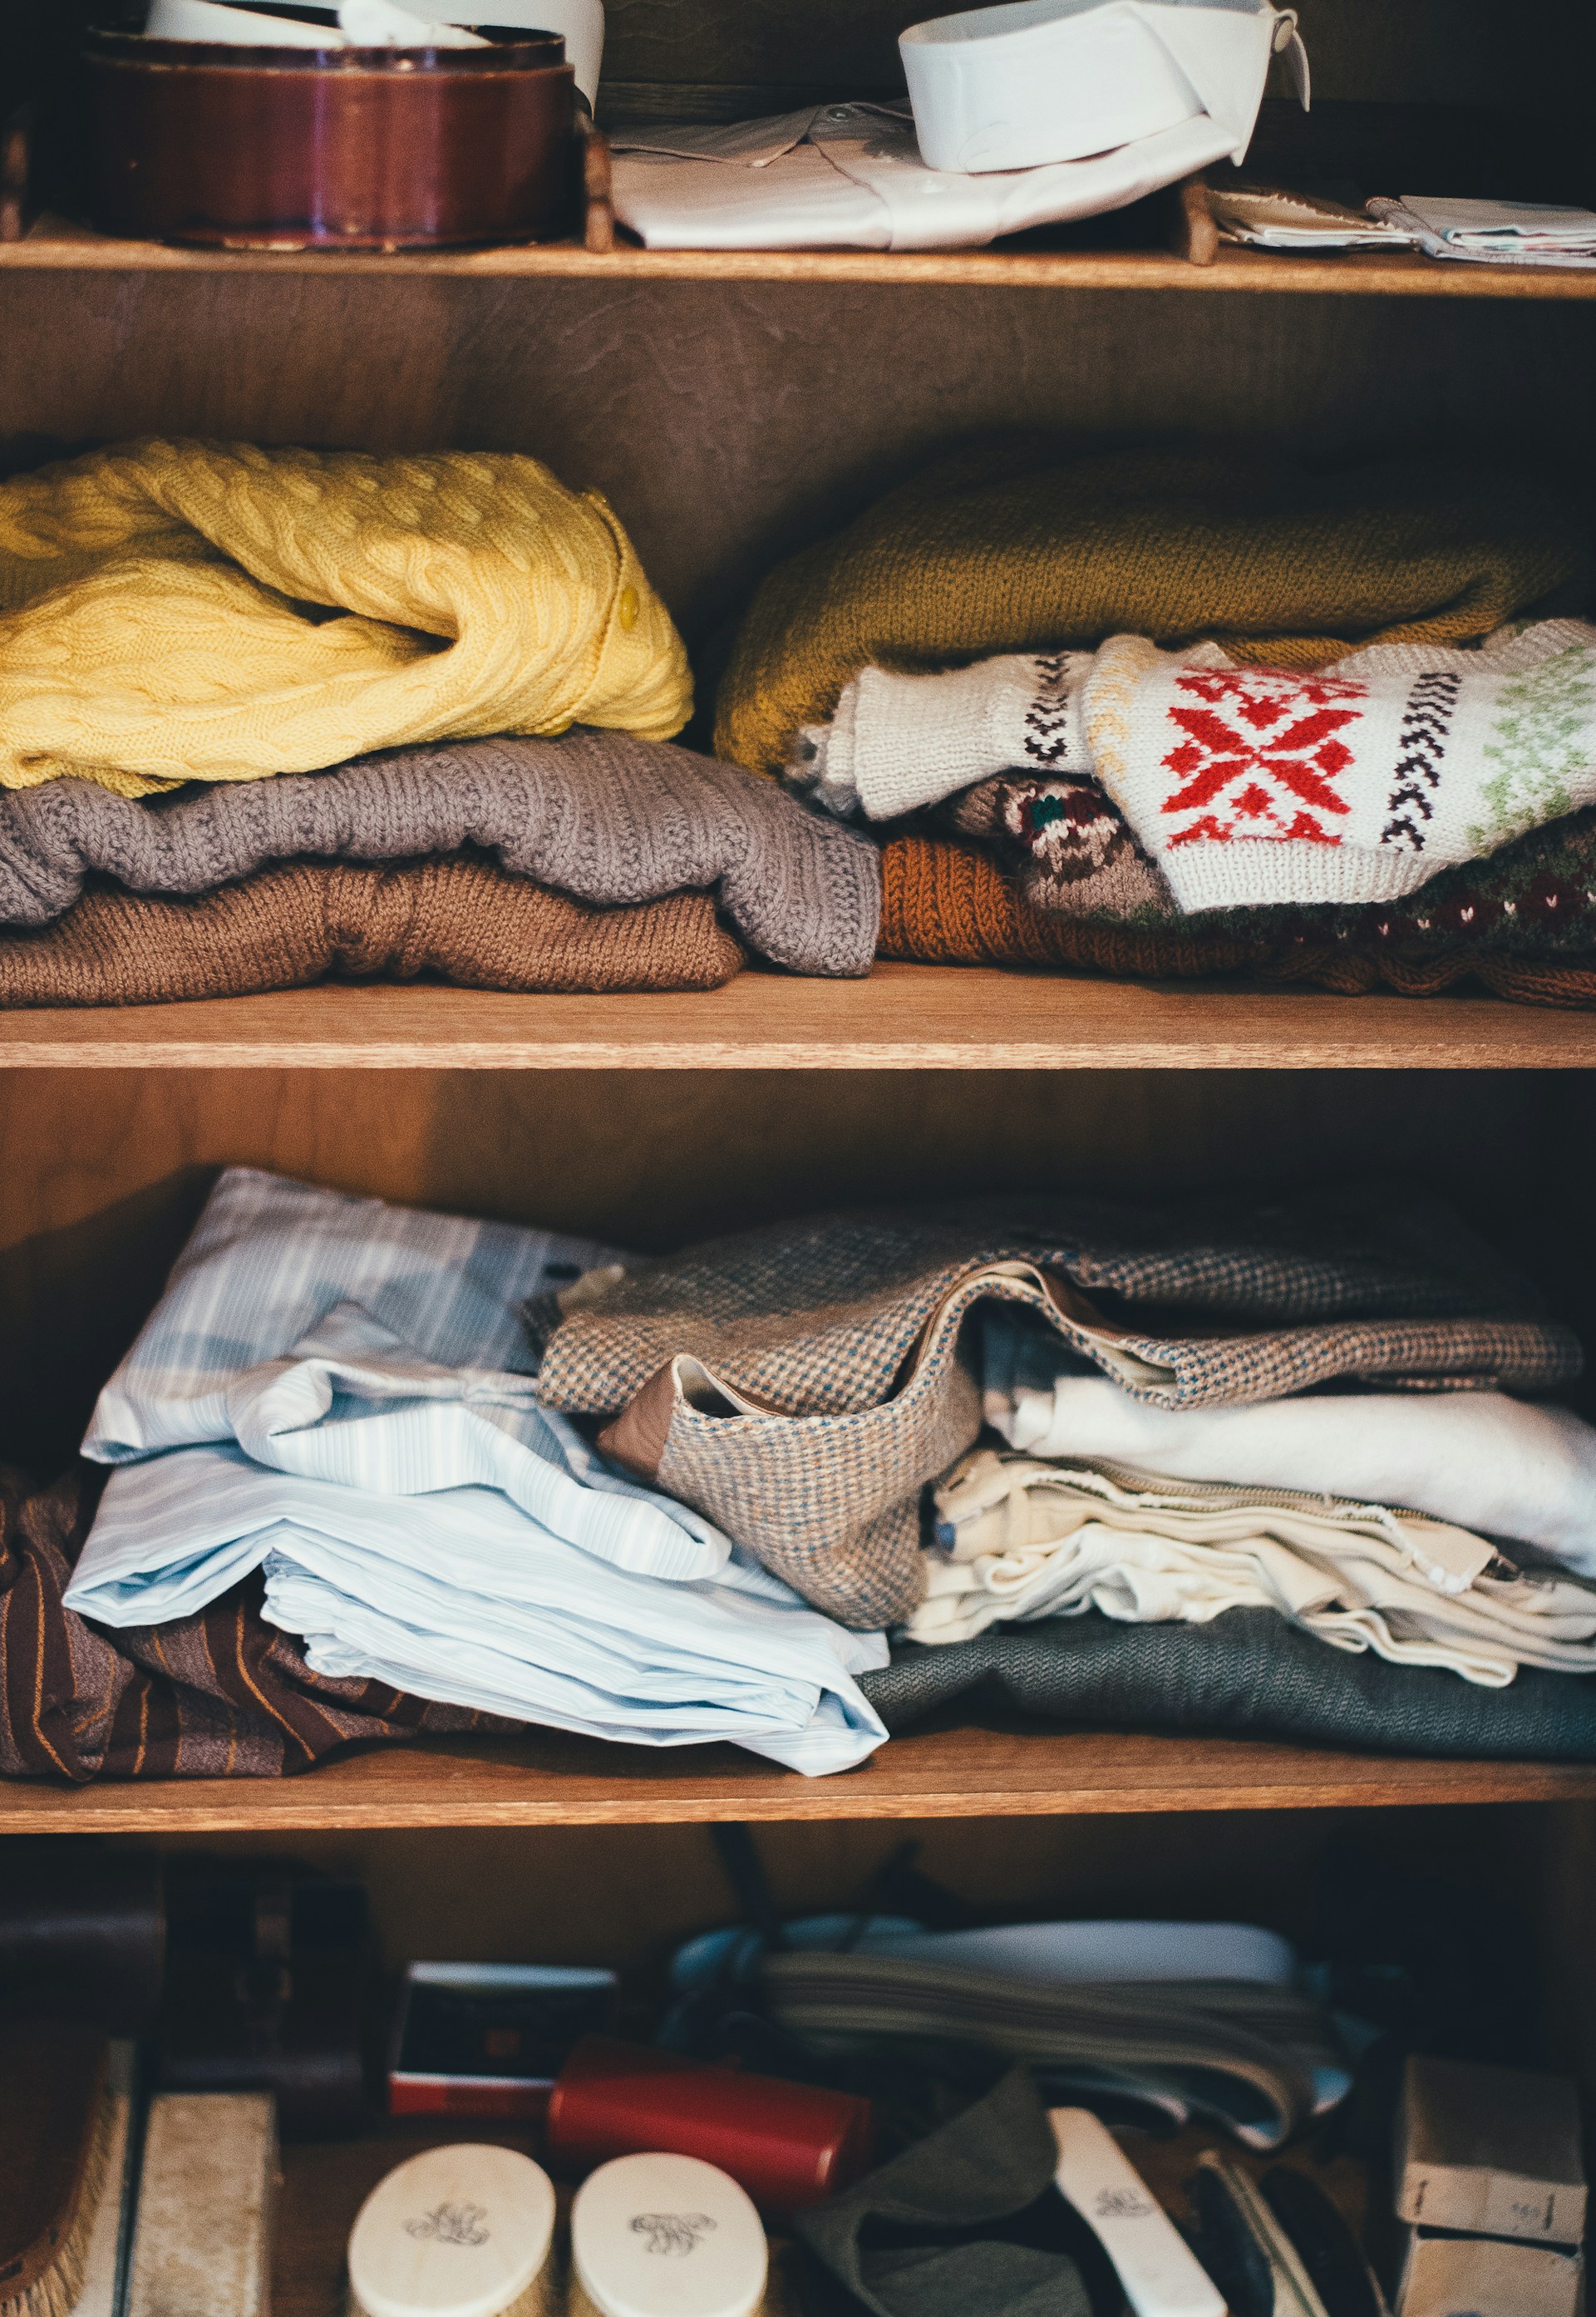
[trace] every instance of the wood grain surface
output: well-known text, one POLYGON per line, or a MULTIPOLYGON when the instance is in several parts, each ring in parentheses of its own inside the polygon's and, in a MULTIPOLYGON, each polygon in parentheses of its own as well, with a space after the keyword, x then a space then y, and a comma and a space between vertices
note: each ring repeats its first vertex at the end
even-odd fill
POLYGON ((0 1015, 0 1069, 1587 1069, 1596 1062, 1596 1015, 1469 997, 1355 997, 1199 984, 1146 985, 1019 971, 879 963, 865 981, 831 982, 751 971, 709 994, 525 997, 418 986, 324 984, 306 990, 152 1006, 21 1010, 0 1015))
POLYGON ((1200 265, 1172 251, 1025 247, 923 252, 850 250, 650 250, 622 243, 606 251, 574 242, 436 252, 233 251, 110 238, 47 214, 19 240, 0 243, 0 273, 217 275, 236 278, 308 275, 402 282, 407 279, 867 284, 900 287, 952 285, 1060 291, 1147 291, 1527 301, 1596 300, 1596 274, 1586 269, 1535 269, 1433 261, 1411 252, 1297 256, 1226 246, 1200 265))
POLYGON ((654 1752, 545 1733, 477 1744, 433 1740, 329 1763, 305 1776, 285 1779, 104 1784, 71 1791, 31 1782, 0 1786, 0 1833, 275 1834, 316 1829, 536 1827, 1057 1816, 1568 1801, 1596 1797, 1596 1767, 1429 1761, 1346 1754, 1261 1740, 974 1728, 911 1735, 890 1742, 854 1772, 815 1779, 776 1769, 727 1746, 654 1752))

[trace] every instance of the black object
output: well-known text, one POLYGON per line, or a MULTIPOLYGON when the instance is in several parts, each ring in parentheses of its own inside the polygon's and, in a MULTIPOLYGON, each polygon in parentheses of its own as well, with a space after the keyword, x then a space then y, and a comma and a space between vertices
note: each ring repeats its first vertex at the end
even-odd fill
POLYGON ((1258 2242, 1250 2223, 1222 2178, 1213 2171, 1199 2170, 1190 2187, 1197 2216, 1196 2250, 1201 2263, 1226 2300, 1230 2317, 1275 2317, 1276 2299, 1274 2271, 1269 2257, 1258 2242))
POLYGON ((450 2114, 542 2118, 556 2079, 581 2039, 611 2030, 619 1997, 615 1973, 598 1968, 412 1964, 407 1970, 399 1999, 388 2077, 388 2107, 392 2114, 450 2114))
POLYGON ((1387 2317, 1382 2295, 1347 2222, 1328 2196, 1304 2173, 1280 2165, 1265 2173, 1260 2185, 1262 2195, 1291 2241, 1330 2317, 1387 2317))
POLYGON ((794 2216, 793 2230, 819 2274, 822 2304, 881 2317, 1118 2317, 1125 2304, 1110 2264, 1092 2233, 1052 2187, 1057 2152, 1048 2117, 1028 2073, 1017 2068, 981 2101, 840 2196, 794 2216))
POLYGON ((159 1861, 152 1853, 111 1852, 94 1845, 13 1838, 6 1844, 6 1873, 0 1880, 0 2020, 82 2022, 119 2036, 137 2035, 152 2023, 160 2006, 165 1949, 165 1928, 159 1861))
POLYGON ((158 2080, 164 2089, 193 2091, 264 2089, 276 2095, 280 2132, 286 2137, 327 2137, 360 2129, 366 2113, 363 2044, 370 1990, 366 1896, 359 1882, 323 1876, 290 1861, 174 1861, 168 1883, 169 1955, 159 2034, 158 2080))
POLYGON ((1397 1665, 1335 1650, 1267 1609, 1235 1608, 1203 1625, 1122 1624, 1096 1613, 990 1632, 963 1643, 896 1648, 888 1668, 860 1677, 860 1686, 894 1735, 957 1703, 965 1720, 980 1705, 1096 1727, 1275 1736, 1365 1751, 1425 1758, 1596 1762, 1596 1683, 1524 1666, 1506 1690, 1484 1690, 1445 1670, 1397 1665))

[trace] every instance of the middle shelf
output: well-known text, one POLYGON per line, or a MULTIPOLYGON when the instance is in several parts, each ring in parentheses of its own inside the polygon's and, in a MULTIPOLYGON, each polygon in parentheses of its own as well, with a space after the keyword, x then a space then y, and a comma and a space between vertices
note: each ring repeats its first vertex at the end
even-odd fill
POLYGON ((15 1010, 0 1014, 0 1069, 1587 1069, 1596 1065, 1596 1016, 1476 997, 1352 997, 1220 984, 1140 984, 991 968, 878 963, 863 981, 824 981, 751 970, 709 994, 522 997, 432 986, 329 985, 255 997, 99 1009, 15 1010))
POLYGON ((333 1760, 299 1777, 92 1785, 79 1790, 15 1782, 0 1787, 0 1833, 199 1836, 418 1829, 1059 1817, 1596 1800, 1596 1767, 1383 1758, 1257 1740, 972 1726, 918 1733, 892 1740, 855 1771, 807 1779, 722 1746, 654 1751, 545 1733, 477 1743, 433 1739, 333 1760))

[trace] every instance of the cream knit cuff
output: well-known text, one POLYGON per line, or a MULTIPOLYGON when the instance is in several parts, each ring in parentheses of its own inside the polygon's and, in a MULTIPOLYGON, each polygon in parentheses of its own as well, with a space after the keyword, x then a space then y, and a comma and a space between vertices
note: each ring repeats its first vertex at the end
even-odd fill
POLYGON ((1089 772, 1080 724, 1079 689, 1092 654, 1007 655, 933 675, 899 675, 869 666, 845 686, 830 725, 804 727, 791 750, 786 778, 834 812, 886 821, 927 807, 1003 771, 1024 769, 1043 777, 1089 772))

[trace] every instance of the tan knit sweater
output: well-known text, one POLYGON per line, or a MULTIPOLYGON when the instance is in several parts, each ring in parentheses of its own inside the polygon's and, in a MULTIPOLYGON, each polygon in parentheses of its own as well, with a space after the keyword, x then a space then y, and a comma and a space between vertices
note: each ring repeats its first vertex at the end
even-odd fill
POLYGON ((151 899, 103 889, 90 891, 49 928, 0 935, 0 1006, 125 1004, 232 996, 307 985, 331 975, 407 980, 429 973, 466 987, 510 991, 589 992, 714 989, 733 978, 745 959, 740 944, 718 920, 711 895, 690 890, 631 906, 599 909, 477 860, 451 857, 386 867, 304 862, 271 869, 198 899, 151 899))

